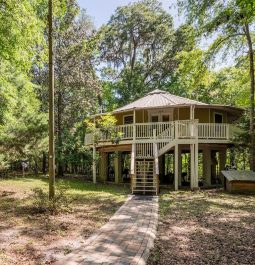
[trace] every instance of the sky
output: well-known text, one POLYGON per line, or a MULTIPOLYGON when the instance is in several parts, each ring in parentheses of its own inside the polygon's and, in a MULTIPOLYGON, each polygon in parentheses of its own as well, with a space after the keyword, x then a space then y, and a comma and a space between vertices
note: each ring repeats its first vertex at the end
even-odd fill
MULTIPOLYGON (((107 23, 110 18, 110 17, 114 12, 117 7, 126 5, 132 2, 138 2, 134 0, 78 0, 80 7, 81 7, 87 10, 87 13, 91 16, 94 21, 95 26, 98 28, 102 25, 107 23)), ((160 1, 162 4, 163 8, 167 11, 173 16, 174 20, 175 27, 177 27, 183 22, 183 18, 179 17, 178 14, 176 0, 162 0, 160 1)))
MULTIPOLYGON (((91 16, 94 23, 97 28, 107 23, 117 7, 126 5, 133 2, 137 2, 139 0, 78 0, 80 7, 87 10, 87 14, 91 16)), ((178 14, 177 4, 177 0, 160 0, 164 9, 171 14, 174 20, 174 27, 176 28, 185 22, 183 15, 178 14)), ((219 69, 223 67, 229 66, 233 64, 233 59, 228 58, 228 60, 223 62, 219 55, 216 58, 215 65, 212 67, 215 69, 219 69)), ((206 49, 212 40, 210 39, 207 40, 203 39, 199 44, 199 48, 206 49)))

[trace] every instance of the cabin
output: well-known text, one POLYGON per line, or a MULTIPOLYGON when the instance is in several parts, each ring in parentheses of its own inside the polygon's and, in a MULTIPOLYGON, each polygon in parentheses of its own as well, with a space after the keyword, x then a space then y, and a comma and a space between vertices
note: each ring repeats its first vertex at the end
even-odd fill
MULTIPOLYGON (((93 181, 111 181, 117 183, 130 183, 132 193, 157 194, 161 186, 173 187, 175 190, 184 187, 196 190, 199 186, 208 187, 215 185, 224 184, 224 178, 220 172, 225 169, 227 149, 233 144, 233 138, 238 131, 234 123, 242 114, 242 109, 231 106, 208 104, 171 94, 165 91, 156 89, 143 97, 110 113, 118 120, 114 130, 120 136, 117 142, 113 142, 109 134, 101 132, 96 142, 92 133, 86 133, 85 138, 85 145, 93 149, 93 181), (96 152, 100 158, 96 164, 96 152)), ((97 118, 104 114, 99 114, 92 117, 96 123, 97 118)))

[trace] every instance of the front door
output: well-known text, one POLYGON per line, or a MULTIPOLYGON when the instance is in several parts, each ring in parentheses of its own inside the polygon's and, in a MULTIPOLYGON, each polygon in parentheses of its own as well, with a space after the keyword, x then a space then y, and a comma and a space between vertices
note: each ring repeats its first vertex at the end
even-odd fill
POLYGON ((169 122, 173 120, 173 110, 164 111, 160 110, 162 111, 152 112, 149 113, 150 118, 149 120, 154 123, 155 122, 169 122))

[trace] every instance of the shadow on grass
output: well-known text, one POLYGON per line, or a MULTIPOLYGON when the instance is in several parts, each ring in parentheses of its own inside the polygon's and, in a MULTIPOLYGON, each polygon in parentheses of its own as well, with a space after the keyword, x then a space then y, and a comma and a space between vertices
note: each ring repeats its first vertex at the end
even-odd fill
MULTIPOLYGON (((108 184, 98 183, 96 184, 89 182, 77 179, 57 178, 56 179, 56 189, 59 186, 65 187, 68 190, 80 191, 89 192, 104 192, 109 193, 115 195, 124 195, 129 193, 129 189, 126 187, 120 184, 108 184)), ((48 183, 48 176, 38 175, 39 176, 35 176, 15 177, 6 179, 7 181, 11 181, 23 183, 28 183, 32 181, 30 180, 36 180, 44 182, 44 183, 48 183)))
POLYGON ((211 193, 206 191, 204 192, 174 192, 166 193, 160 198, 161 221, 159 227, 159 236, 155 243, 155 247, 151 255, 148 263, 149 265, 164 264, 253 264, 255 257, 254 249, 255 243, 254 232, 255 234, 255 196, 235 195, 222 192, 211 193))

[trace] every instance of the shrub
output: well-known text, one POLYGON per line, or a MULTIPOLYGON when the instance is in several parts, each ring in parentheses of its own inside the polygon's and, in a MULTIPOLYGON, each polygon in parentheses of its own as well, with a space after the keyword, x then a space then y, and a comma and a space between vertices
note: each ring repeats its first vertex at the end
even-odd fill
POLYGON ((70 203, 70 199, 67 195, 66 193, 66 189, 61 186, 56 190, 55 198, 49 199, 49 196, 47 191, 46 193, 43 189, 39 188, 36 188, 32 190, 33 192, 33 196, 32 194, 33 200, 33 206, 34 210, 38 213, 43 213, 56 214, 60 212, 66 211, 70 211, 71 210, 70 203))

